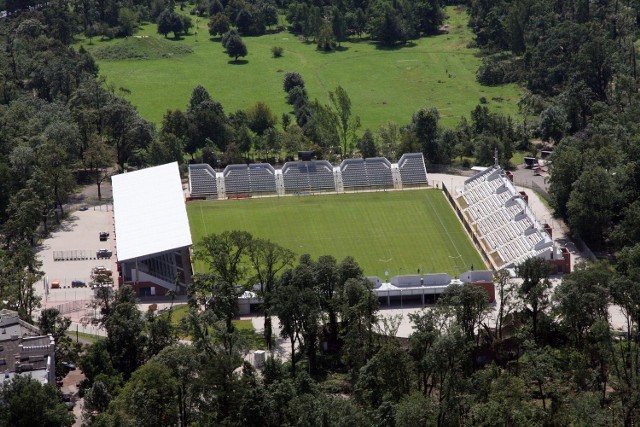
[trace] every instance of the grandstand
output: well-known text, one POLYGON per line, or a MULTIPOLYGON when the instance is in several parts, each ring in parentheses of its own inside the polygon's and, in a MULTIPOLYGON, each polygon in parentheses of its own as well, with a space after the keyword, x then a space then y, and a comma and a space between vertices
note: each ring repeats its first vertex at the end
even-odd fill
POLYGON ((384 188, 393 187, 392 164, 385 158, 370 158, 368 159, 348 159, 343 161, 340 166, 340 171, 342 178, 344 188, 384 188))
POLYGON ((550 261, 558 260, 563 267, 564 253, 555 246, 552 238, 537 220, 525 201, 501 168, 495 165, 466 180, 457 197, 457 202, 478 239, 496 268, 507 268, 514 267, 530 257, 541 257, 550 261))
POLYGON ((218 190, 216 180, 216 172, 207 164, 196 164, 192 165, 189 165, 189 186, 190 194, 194 196, 205 196, 211 198, 217 198, 218 190))
MULTIPOLYGON (((139 296, 164 295, 169 289, 179 293, 192 283, 192 275, 190 249, 192 242, 178 163, 174 162, 167 164, 112 176, 114 218, 116 253, 120 284, 130 284, 139 296)), ((211 172, 203 168, 196 168, 197 172, 189 179, 195 182, 195 177, 201 170, 205 170, 205 176, 211 172)))
POLYGON ((283 165, 282 172, 284 183, 284 188, 287 193, 314 192, 315 191, 336 191, 333 168, 331 164, 325 160, 312 160, 310 161, 288 162, 283 165))
POLYGON ((223 174, 225 186, 225 192, 228 197, 232 195, 244 195, 257 194, 276 193, 275 169, 269 164, 259 163, 260 164, 242 165, 228 165, 224 170, 223 174))
POLYGON ((381 157, 362 159, 346 159, 337 168, 325 160, 311 160, 288 162, 283 165, 282 169, 275 169, 270 165, 265 163, 246 165, 228 165, 222 173, 216 173, 208 164, 189 164, 189 186, 191 197, 222 198, 239 197, 268 194, 295 194, 313 192, 336 192, 408 187, 423 186, 428 184, 427 174, 423 155, 419 153, 408 153, 403 155, 397 164, 392 164, 388 159, 381 157))
POLYGON ((398 162, 398 166, 403 187, 417 185, 424 185, 428 184, 427 173, 424 161, 424 156, 420 153, 404 153, 398 162))

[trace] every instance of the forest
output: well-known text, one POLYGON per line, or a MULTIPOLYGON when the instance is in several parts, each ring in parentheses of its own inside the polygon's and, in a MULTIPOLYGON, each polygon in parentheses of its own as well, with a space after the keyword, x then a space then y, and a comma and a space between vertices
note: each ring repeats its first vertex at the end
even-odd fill
MULTIPOLYGON (((635 425, 640 417, 640 296, 637 285, 640 275, 640 145, 637 118, 640 108, 636 57, 640 4, 632 0, 536 0, 444 2, 403 0, 292 2, 242 1, 89 0, 32 2, 5 0, 8 16, 0 20, 0 302, 17 308, 22 318, 30 321, 40 302, 32 286, 44 275, 32 247, 66 216, 65 203, 83 179, 99 186, 114 170, 133 169, 173 161, 203 161, 217 166, 259 159, 281 161, 303 148, 314 150, 320 158, 384 155, 395 160, 404 152, 421 151, 429 164, 447 164, 464 157, 488 165, 498 147, 501 165, 508 168, 514 149, 535 153, 542 147, 554 149, 550 159, 550 203, 556 215, 567 222, 572 234, 606 256, 602 261, 581 265, 553 288, 546 265, 531 259, 516 268, 523 283, 516 285, 502 272, 496 272, 496 288, 502 304, 492 307, 483 294, 468 286, 450 288, 433 309, 412 317, 415 333, 407 340, 395 338, 393 321, 383 321, 355 259, 297 258, 272 242, 260 241, 238 231, 208 237, 195 256, 210 265, 210 273, 199 275, 189 297, 189 316, 175 328, 167 318, 138 312, 131 288, 124 287, 101 303, 108 337, 80 351, 60 335, 61 350, 77 358, 88 379, 84 390, 87 425, 314 425, 331 426, 566 425, 635 425), (189 31, 187 16, 206 16, 228 35, 251 36, 280 23, 280 15, 304 38, 315 40, 321 49, 334 48, 345 38, 367 36, 380 44, 398 46, 438 30, 445 2, 465 7, 483 60, 476 77, 486 86, 516 82, 526 91, 519 104, 523 115, 518 119, 491 112, 481 103, 454 127, 440 126, 438 110, 427 105, 400 124, 362 130, 345 89, 333 88, 328 105, 307 96, 303 75, 293 72, 284 77, 282 94, 295 112, 278 117, 262 102, 244 111, 229 112, 197 83, 186 109, 167 111, 160 127, 142 118, 120 89, 104 83, 92 55, 72 44, 77 36, 125 37, 134 34, 140 22, 171 22, 171 32, 189 31), (236 294, 257 281, 263 284, 265 321, 276 315, 294 352, 288 361, 268 358, 260 375, 241 359, 246 347, 233 323, 236 294), (626 319, 626 333, 610 329, 608 304, 618 305, 626 319), (179 344, 178 337, 189 337, 193 345, 179 344)), ((0 425, 20 425, 22 416, 37 424, 71 425, 52 402, 24 415, 15 404, 26 398, 55 402, 55 391, 15 381, 0 387, 0 425)), ((42 330, 60 332, 66 322, 52 312, 42 330)))

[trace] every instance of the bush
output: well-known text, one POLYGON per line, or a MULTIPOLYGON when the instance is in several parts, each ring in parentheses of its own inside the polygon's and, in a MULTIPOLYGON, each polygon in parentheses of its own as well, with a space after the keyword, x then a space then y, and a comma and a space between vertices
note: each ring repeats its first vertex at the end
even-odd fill
POLYGON ((273 57, 276 58, 282 57, 283 53, 283 48, 279 46, 273 46, 271 50, 273 57))
POLYGON ((487 104, 488 102, 485 96, 481 97, 479 100, 480 104, 487 104))

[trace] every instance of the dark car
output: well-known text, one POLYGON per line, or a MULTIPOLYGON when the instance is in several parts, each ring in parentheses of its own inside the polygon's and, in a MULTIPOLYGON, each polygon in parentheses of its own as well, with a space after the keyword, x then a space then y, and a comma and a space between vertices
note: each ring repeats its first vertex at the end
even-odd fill
POLYGON ((109 236, 109 233, 104 231, 99 233, 99 240, 102 241, 107 241, 109 236))
POLYGON ((78 280, 75 280, 71 282, 71 287, 74 288, 81 287, 85 287, 86 285, 86 283, 82 281, 78 280))
POLYGON ((112 253, 110 250, 106 249, 101 249, 96 252, 97 259, 98 258, 111 258, 112 254, 112 253))

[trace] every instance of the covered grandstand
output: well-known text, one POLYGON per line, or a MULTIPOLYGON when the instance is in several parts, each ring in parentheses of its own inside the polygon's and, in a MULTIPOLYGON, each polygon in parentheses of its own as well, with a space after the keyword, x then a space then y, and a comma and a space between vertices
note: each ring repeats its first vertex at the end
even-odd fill
POLYGON ((456 196, 456 202, 463 214, 463 218, 469 225, 495 269, 514 267, 530 257, 540 257, 557 264, 562 271, 569 272, 568 252, 556 246, 546 227, 538 221, 519 191, 515 187, 505 172, 499 166, 495 165, 466 180, 456 196))
POLYGON ((131 284, 139 295, 163 295, 169 290, 183 291, 191 282, 192 273, 189 249, 192 244, 191 236, 178 164, 174 162, 169 164, 113 176, 112 180, 116 252, 120 284, 125 283, 131 284))
POLYGON ((256 196, 274 194, 278 195, 329 192, 372 190, 422 186, 429 185, 423 154, 419 153, 407 153, 402 156, 398 163, 394 164, 384 157, 361 159, 346 159, 337 167, 325 160, 308 160, 287 162, 279 170, 266 163, 243 165, 229 165, 221 172, 217 172, 207 164, 189 164, 189 189, 191 197, 212 199, 256 196))

